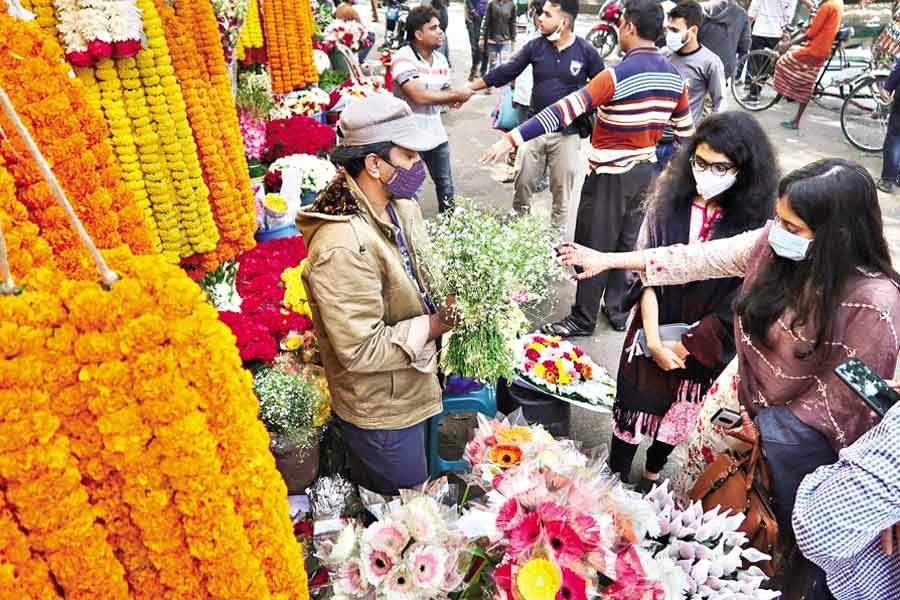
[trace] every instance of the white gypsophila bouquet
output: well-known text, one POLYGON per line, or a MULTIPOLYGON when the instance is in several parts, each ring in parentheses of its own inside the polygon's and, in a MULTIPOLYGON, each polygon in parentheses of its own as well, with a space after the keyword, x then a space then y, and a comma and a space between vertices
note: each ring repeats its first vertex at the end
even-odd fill
POLYGON ((455 311, 459 321, 443 350, 441 364, 444 371, 491 384, 503 376, 511 381, 516 361, 516 337, 529 326, 521 308, 541 302, 550 296, 554 282, 562 277, 563 271, 555 257, 556 232, 538 218, 529 215, 515 216, 505 219, 478 209, 471 201, 459 199, 455 210, 441 215, 426 224, 430 242, 422 245, 422 266, 429 293, 437 305, 452 295, 455 299, 455 311))
POLYGON ((306 154, 294 154, 278 159, 269 166, 269 172, 283 171, 288 168, 297 168, 301 174, 301 186, 304 191, 318 192, 325 188, 337 173, 335 166, 329 160, 306 154))
POLYGON ((650 532, 642 545, 642 562, 649 572, 654 571, 670 572, 680 570, 683 575, 683 594, 685 598, 716 600, 771 600, 780 596, 780 592, 761 588, 767 578, 761 569, 754 565, 744 569, 742 564, 769 561, 771 557, 747 545, 748 537, 738 529, 746 516, 742 513, 731 515, 729 511, 720 512, 719 507, 705 512, 700 502, 693 502, 683 510, 679 510, 667 482, 654 487, 645 497, 656 513, 658 531, 650 532))

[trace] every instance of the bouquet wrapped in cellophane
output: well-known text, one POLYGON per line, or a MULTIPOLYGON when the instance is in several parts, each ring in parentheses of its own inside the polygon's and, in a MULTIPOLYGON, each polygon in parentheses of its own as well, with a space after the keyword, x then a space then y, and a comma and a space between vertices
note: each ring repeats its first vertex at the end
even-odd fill
POLYGON ((451 295, 455 298, 455 310, 459 323, 444 346, 441 361, 443 371, 491 384, 503 377, 512 380, 517 354, 516 339, 529 325, 522 308, 535 305, 549 297, 554 290, 553 284, 563 276, 563 271, 555 256, 556 232, 538 218, 528 215, 505 218, 479 210, 470 200, 458 199, 456 210, 442 214, 426 224, 430 242, 422 245, 420 263, 431 298, 438 304, 451 295))

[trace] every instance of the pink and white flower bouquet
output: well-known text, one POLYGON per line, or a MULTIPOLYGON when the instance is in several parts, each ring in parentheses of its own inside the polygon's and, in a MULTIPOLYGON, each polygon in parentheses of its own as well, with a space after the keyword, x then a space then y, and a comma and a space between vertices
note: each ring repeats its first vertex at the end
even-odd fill
POLYGON ((477 415, 477 425, 472 438, 466 445, 463 457, 470 463, 474 475, 487 482, 491 482, 506 470, 528 460, 535 459, 540 453, 548 453, 560 443, 540 425, 528 426, 519 410, 507 417, 501 416, 491 420, 481 414, 477 415))
POLYGON ((351 51, 355 53, 368 46, 370 42, 366 28, 360 22, 336 19, 326 27, 323 33, 323 38, 327 41, 347 47, 351 51))
POLYGON ((365 528, 354 521, 347 525, 330 548, 323 547, 320 557, 331 573, 335 598, 356 598, 360 599, 401 598, 409 600, 444 598, 461 587, 469 570, 472 556, 468 541, 455 527, 456 509, 443 506, 429 495, 411 495, 401 506, 383 514, 377 521, 365 528))

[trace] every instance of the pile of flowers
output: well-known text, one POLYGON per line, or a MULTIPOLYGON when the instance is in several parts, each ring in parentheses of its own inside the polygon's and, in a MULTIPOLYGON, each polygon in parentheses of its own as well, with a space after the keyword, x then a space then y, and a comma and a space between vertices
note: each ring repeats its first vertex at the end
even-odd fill
POLYGON ((263 159, 267 162, 273 162, 280 158, 296 154, 306 154, 317 155, 327 151, 334 145, 336 136, 333 128, 309 117, 301 115, 295 115, 285 119, 274 119, 267 124, 266 131, 266 146, 262 155, 263 159))
POLYGON ((66 51, 65 58, 75 67, 90 67, 102 59, 134 57, 142 48, 143 24, 141 20, 141 13, 134 0, 102 1, 74 0, 52 0, 58 19, 58 28, 66 51))
MULTIPOLYGON (((287 270, 298 266, 306 256, 306 249, 301 237, 296 236, 261 243, 255 248, 240 255, 236 261, 235 289, 240 299, 240 311, 220 311, 220 319, 229 326, 236 337, 242 360, 246 362, 257 360, 271 362, 291 334, 299 334, 310 330, 312 325, 306 309, 303 314, 296 311, 298 301, 292 300, 293 311, 285 306, 285 285, 281 275, 287 270)), ((302 281, 297 277, 293 283, 302 287, 302 281)), ((292 299, 300 294, 294 290, 292 299)))
POLYGON ((384 93, 385 89, 376 81, 368 79, 358 80, 348 79, 330 91, 329 110, 337 112, 344 110, 349 103, 357 99, 366 98, 378 93, 384 93))
POLYGON ((553 283, 564 275, 554 253, 555 234, 532 215, 512 216, 508 219, 480 211, 472 202, 460 199, 454 211, 444 213, 426 224, 431 242, 418 246, 425 249, 421 261, 431 299, 439 304, 452 294, 456 299, 456 311, 461 323, 453 330, 443 352, 441 365, 444 371, 491 384, 502 377, 512 381, 518 351, 516 339, 528 325, 521 309, 550 297, 553 283))
POLYGON ((327 386, 323 386, 314 376, 294 368, 288 362, 289 368, 284 368, 283 363, 274 367, 263 367, 254 374, 254 390, 259 400, 259 417, 269 432, 300 449, 307 449, 317 443, 330 414, 330 398, 327 394, 327 386))
POLYGON ((336 176, 337 171, 333 163, 329 160, 308 154, 295 154, 277 159, 269 167, 265 182, 268 190, 280 190, 282 178, 281 172, 286 169, 297 169, 301 174, 301 189, 305 192, 318 192, 325 188, 336 176))
POLYGON ((410 494, 399 508, 387 513, 367 528, 353 521, 343 529, 330 549, 323 547, 319 557, 331 572, 335 599, 358 598, 403 598, 421 600, 444 597, 462 587, 472 559, 466 538, 454 529, 455 511, 438 503, 433 497, 410 494))
POLYGON ((771 557, 751 547, 744 548, 748 541, 747 536, 739 530, 745 516, 741 513, 730 515, 730 511, 720 512, 718 508, 705 512, 700 502, 693 502, 682 510, 677 506, 667 481, 660 486, 655 486, 646 497, 658 516, 658 535, 648 537, 640 547, 646 563, 648 555, 671 574, 677 568, 683 575, 683 589, 688 597, 715 600, 742 598, 746 600, 772 600, 780 595, 779 591, 760 589, 767 578, 761 569, 754 565, 744 569, 745 564, 769 561, 771 557))
POLYGON ((328 108, 330 101, 330 97, 328 93, 317 87, 312 87, 304 90, 292 93, 284 97, 283 101, 271 114, 271 118, 288 118, 293 115, 302 115, 311 116, 324 111, 328 108))
POLYGON ((586 402, 590 404, 611 407, 615 394, 615 382, 602 367, 594 363, 590 357, 570 342, 559 337, 530 334, 522 338, 516 372, 521 377, 552 394, 586 402))
POLYGON ((341 45, 353 52, 357 52, 371 44, 366 28, 360 23, 356 21, 348 21, 340 19, 336 19, 325 28, 322 35, 325 41, 341 45))
POLYGON ((320 37, 322 33, 333 20, 333 7, 331 3, 326 1, 311 0, 311 6, 314 17, 315 33, 317 37, 320 37))

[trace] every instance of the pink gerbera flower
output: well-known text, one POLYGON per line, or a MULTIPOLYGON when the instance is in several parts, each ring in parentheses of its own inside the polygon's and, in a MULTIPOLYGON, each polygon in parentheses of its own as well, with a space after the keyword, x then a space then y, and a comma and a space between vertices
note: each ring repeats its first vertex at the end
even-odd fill
POLYGON ((402 564, 394 568, 388 575, 386 579, 387 594, 387 598, 401 598, 408 597, 415 592, 415 583, 406 565, 402 564))
POLYGON ((567 518, 567 512, 565 508, 553 502, 543 502, 538 506, 537 511, 542 521, 546 523, 553 521, 564 520, 567 518))
POLYGON ((510 547, 514 553, 518 554, 527 550, 534 546, 540 538, 542 533, 542 526, 540 516, 536 513, 531 513, 524 518, 513 528, 509 532, 509 543, 510 547))
POLYGON ((378 550, 387 554, 396 562, 402 551, 410 541, 410 536, 408 531, 404 525, 398 521, 389 519, 382 521, 377 521, 368 527, 364 532, 362 538, 363 545, 367 546, 374 550, 378 550))
POLYGON ((498 528, 505 531, 513 527, 522 517, 523 512, 518 503, 515 499, 509 499, 500 509, 497 516, 496 523, 498 528))
POLYGON ((379 586, 394 566, 394 561, 389 554, 381 550, 377 550, 369 548, 363 548, 363 570, 367 580, 373 586, 379 586))
POLYGON ((357 559, 351 559, 338 567, 336 580, 334 584, 335 588, 343 594, 355 596, 362 595, 365 591, 368 585, 363 578, 363 570, 362 563, 357 559))
POLYGON ((575 572, 563 566, 562 571, 562 583, 556 595, 556 600, 587 600, 587 588, 586 581, 575 572))
POLYGON ((560 563, 565 564, 581 559, 586 550, 577 533, 566 521, 558 521, 544 522, 544 534, 557 559, 560 563))
POLYGON ((595 519, 591 516, 582 514, 575 517, 571 523, 573 529, 579 538, 586 551, 591 551, 598 550, 602 543, 602 537, 600 529, 595 519))
POLYGON ((445 579, 448 554, 443 550, 433 546, 417 545, 412 547, 409 553, 409 562, 414 582, 419 589, 436 590, 445 579))

